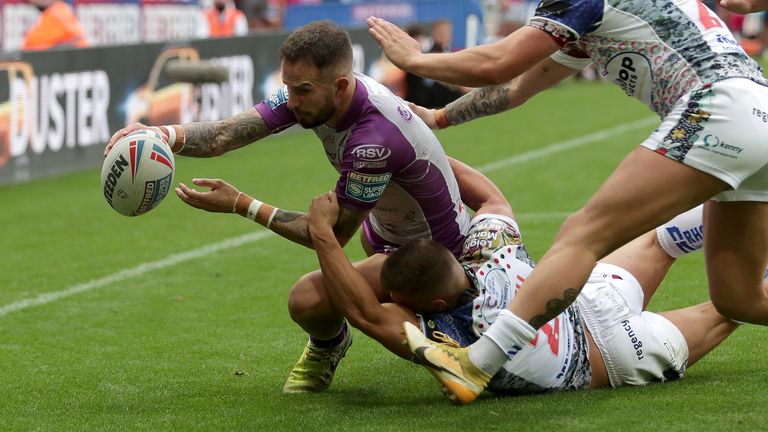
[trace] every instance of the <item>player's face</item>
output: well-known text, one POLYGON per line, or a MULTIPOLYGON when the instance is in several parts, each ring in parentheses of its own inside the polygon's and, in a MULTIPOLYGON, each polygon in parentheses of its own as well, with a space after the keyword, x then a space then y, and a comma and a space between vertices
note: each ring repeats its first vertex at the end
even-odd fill
POLYGON ((288 106, 295 115, 300 125, 305 128, 313 128, 328 122, 336 112, 336 108, 334 100, 335 82, 322 74, 315 66, 307 62, 301 61, 297 62, 283 62, 282 69, 282 78, 288 89, 288 106))

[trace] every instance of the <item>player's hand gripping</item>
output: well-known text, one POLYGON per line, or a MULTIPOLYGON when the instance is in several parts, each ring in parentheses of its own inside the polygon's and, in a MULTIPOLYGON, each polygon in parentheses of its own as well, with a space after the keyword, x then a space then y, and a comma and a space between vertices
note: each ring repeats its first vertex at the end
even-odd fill
POLYGON ((329 192, 312 199, 307 216, 309 224, 310 230, 332 230, 337 222, 339 214, 339 207, 336 192, 329 192))
POLYGON ((385 20, 371 16, 367 21, 369 28, 369 32, 381 46, 384 52, 393 64, 404 70, 408 71, 410 61, 417 57, 422 55, 420 43, 411 37, 404 31, 395 25, 385 20))
POLYGON ((436 122, 435 114, 436 110, 427 108, 408 102, 410 109, 419 117, 425 122, 430 129, 438 129, 438 126, 436 122))
POLYGON ((106 157, 109 152, 116 142, 123 137, 133 132, 140 130, 152 130, 162 135, 164 141, 167 143, 169 138, 161 129, 155 126, 148 126, 138 122, 135 122, 115 132, 111 137, 109 141, 104 150, 103 156, 106 157))
POLYGON ((220 179, 192 179, 194 185, 211 189, 206 192, 200 192, 181 183, 175 190, 178 197, 187 204, 193 207, 211 212, 232 213, 236 202, 240 192, 233 186, 220 179))

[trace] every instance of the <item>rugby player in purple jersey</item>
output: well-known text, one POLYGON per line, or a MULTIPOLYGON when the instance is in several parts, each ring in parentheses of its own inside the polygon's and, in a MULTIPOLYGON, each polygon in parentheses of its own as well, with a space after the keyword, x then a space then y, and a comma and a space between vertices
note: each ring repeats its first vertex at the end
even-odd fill
MULTIPOLYGON (((366 279, 378 300, 388 301, 388 294, 380 289, 379 272, 387 252, 413 238, 433 239, 458 255, 469 225, 469 215, 460 197, 460 191, 449 162, 436 136, 409 108, 407 104, 373 79, 353 72, 351 43, 347 33, 328 21, 311 23, 293 32, 282 45, 280 52, 284 86, 252 109, 224 120, 157 127, 178 154, 193 157, 217 156, 242 147, 297 124, 314 132, 322 144, 326 157, 339 174, 334 190, 341 210, 333 231, 340 244, 346 244, 362 225, 361 241, 368 257, 354 266, 366 279)), ((335 369, 352 342, 347 323, 329 300, 320 270, 301 276, 291 290, 288 303, 290 315, 310 336, 306 348, 284 385, 284 391, 289 393, 322 391, 330 386, 335 369)), ((193 179, 193 185, 211 190, 201 193, 182 183, 176 190, 178 197, 191 206, 214 212, 234 212, 260 223, 283 237, 312 248, 306 214, 273 207, 240 192, 221 180, 193 179)), ((133 124, 115 133, 105 151, 105 155, 115 141, 133 130, 148 126, 133 124)))

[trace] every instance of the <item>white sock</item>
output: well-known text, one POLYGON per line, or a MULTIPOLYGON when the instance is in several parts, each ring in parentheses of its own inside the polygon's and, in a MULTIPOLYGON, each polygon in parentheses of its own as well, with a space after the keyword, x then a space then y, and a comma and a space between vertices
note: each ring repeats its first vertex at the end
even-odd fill
POLYGON ((697 251, 703 247, 703 206, 700 205, 677 216, 656 229, 657 237, 661 246, 668 255, 673 258, 679 258, 684 255, 697 251))
POLYGON ((479 368, 493 376, 498 371, 506 361, 513 358, 522 347, 535 337, 537 330, 508 310, 504 309, 499 314, 496 320, 477 342, 471 345, 469 352, 470 360, 479 368))

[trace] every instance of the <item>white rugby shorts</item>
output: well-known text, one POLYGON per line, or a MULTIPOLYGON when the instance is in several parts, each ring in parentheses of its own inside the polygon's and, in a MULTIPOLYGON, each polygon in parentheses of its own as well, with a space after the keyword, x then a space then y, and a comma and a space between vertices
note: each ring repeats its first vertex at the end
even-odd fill
POLYGON ((731 186, 733 190, 724 191, 713 198, 718 201, 768 201, 768 88, 747 79, 733 78, 711 84, 687 94, 680 99, 658 128, 643 142, 643 146, 718 178, 731 186))
POLYGON ((612 387, 624 385, 642 385, 655 381, 675 380, 683 376, 689 354, 687 344, 682 334, 675 325, 665 318, 657 314, 642 311, 644 294, 637 280, 626 270, 610 264, 598 263, 577 300, 587 327, 592 335, 604 361, 612 387))

